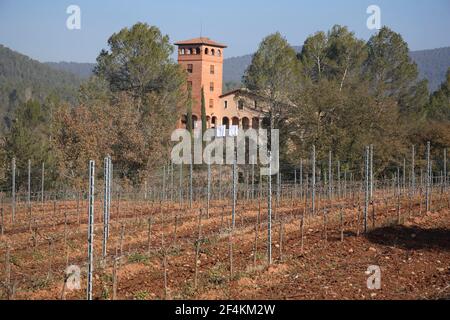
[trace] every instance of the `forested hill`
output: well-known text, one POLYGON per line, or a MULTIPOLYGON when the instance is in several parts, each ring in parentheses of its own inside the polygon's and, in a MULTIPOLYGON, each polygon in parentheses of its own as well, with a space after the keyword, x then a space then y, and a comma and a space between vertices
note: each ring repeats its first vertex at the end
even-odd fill
MULTIPOLYGON (((429 82, 429 87, 431 91, 435 91, 445 79, 447 69, 450 67, 450 47, 444 47, 435 49, 410 52, 411 57, 418 64, 421 79, 426 78, 429 82)), ((252 59, 252 54, 235 57, 231 57, 224 60, 224 83, 240 83, 242 76, 247 68, 250 64, 252 59)), ((52 63, 50 62, 46 64, 57 70, 61 70, 70 72, 82 78, 88 78, 91 74, 95 64, 89 63, 82 63, 66 62, 52 63)), ((301 51, 302 46, 294 46, 294 48, 297 52, 301 51)))
POLYGON ((46 62, 45 64, 49 66, 54 69, 73 73, 74 74, 83 79, 85 79, 89 78, 92 74, 95 64, 91 63, 87 63, 65 62, 46 62))
MULTIPOLYGON (((429 89, 432 91, 436 91, 445 79, 447 70, 450 66, 450 47, 445 47, 436 49, 417 51, 412 51, 410 55, 414 62, 415 61, 418 66, 420 79, 427 79, 429 82, 429 89)), ((245 71, 250 64, 252 59, 252 55, 246 55, 242 56, 225 59, 224 66, 224 82, 240 82, 245 71)), ((301 49, 301 47, 293 47, 298 53, 301 49)))
POLYGON ((437 90, 444 81, 445 81, 447 69, 450 67, 450 47, 443 47, 445 48, 440 48, 428 50, 414 51, 409 54, 419 67, 420 78, 428 79, 429 83, 429 88, 433 91, 437 90))
MULTIPOLYGON (((94 63, 57 62, 41 63, 26 56, 0 45, 0 117, 5 118, 17 104, 30 98, 35 98, 42 101, 51 93, 57 94, 62 99, 74 103, 76 99, 78 88, 82 80, 91 76, 94 63)), ((410 52, 411 57, 418 65, 421 78, 426 78, 429 82, 430 91, 436 90, 445 79, 445 74, 450 65, 450 47, 410 52)), ((246 69, 251 62, 252 54, 228 58, 224 60, 224 83, 239 83, 246 69)), ((297 46, 295 51, 300 51, 301 47, 297 46)))
MULTIPOLYGON (((224 60, 224 83, 230 82, 235 83, 241 82, 242 77, 244 73, 247 68, 251 63, 253 54, 249 54, 247 55, 241 56, 228 58, 224 60)), ((296 52, 300 52, 302 47, 300 46, 293 46, 296 52)))
POLYGON ((12 50, 0 44, 0 117, 7 122, 7 118, 18 104, 31 98, 43 101, 51 94, 55 94, 59 98, 75 104, 79 86, 81 82, 81 78, 67 71, 56 70, 53 68, 12 50))

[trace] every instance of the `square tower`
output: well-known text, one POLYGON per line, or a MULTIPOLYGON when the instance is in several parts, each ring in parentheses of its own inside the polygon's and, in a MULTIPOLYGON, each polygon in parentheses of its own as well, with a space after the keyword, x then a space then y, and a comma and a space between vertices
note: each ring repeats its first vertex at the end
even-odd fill
POLYGON ((193 101, 192 110, 194 120, 201 120, 201 88, 204 87, 205 105, 206 113, 209 119, 214 110, 219 107, 220 96, 222 95, 223 71, 223 49, 228 46, 216 42, 204 37, 200 37, 175 43, 178 47, 178 62, 188 72, 188 87, 192 87, 192 97, 193 101))

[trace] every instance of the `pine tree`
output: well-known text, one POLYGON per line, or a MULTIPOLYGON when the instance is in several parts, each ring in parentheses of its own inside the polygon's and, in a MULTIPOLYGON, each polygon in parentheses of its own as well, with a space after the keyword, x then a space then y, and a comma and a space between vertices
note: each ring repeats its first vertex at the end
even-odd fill
POLYGON ((450 121, 450 67, 447 72, 446 80, 436 92, 434 92, 430 99, 430 101, 427 107, 427 117, 430 119, 450 121))
POLYGON ((300 65, 296 56, 296 52, 289 44, 285 38, 279 33, 275 33, 264 38, 254 56, 250 65, 246 71, 243 80, 245 86, 249 89, 257 93, 268 101, 268 105, 267 116, 270 121, 270 127, 280 129, 285 124, 285 120, 290 111, 286 107, 288 104, 290 96, 297 88, 300 73, 299 70, 300 65))
POLYGON ((403 40, 402 36, 386 27, 383 27, 378 33, 370 38, 367 44, 368 50, 368 58, 365 64, 365 72, 370 79, 371 89, 378 97, 390 97, 396 100, 402 113, 420 112, 425 105, 428 94, 426 82, 418 82, 418 70, 417 66, 410 58, 408 44, 403 40))

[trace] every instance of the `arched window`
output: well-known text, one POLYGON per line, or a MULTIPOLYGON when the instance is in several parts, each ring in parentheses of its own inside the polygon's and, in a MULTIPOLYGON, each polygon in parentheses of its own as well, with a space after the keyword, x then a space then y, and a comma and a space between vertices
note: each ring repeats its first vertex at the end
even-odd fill
POLYGON ((257 117, 253 117, 252 120, 252 128, 255 129, 259 129, 259 118, 257 117))
POLYGON ((182 115, 181 120, 180 118, 181 126, 182 127, 183 127, 187 129, 187 115, 182 115))
POLYGON ((215 128, 216 128, 217 121, 217 117, 215 116, 213 116, 212 119, 212 127, 215 128))
POLYGON ((191 49, 187 48, 189 49, 186 49, 186 54, 189 55, 191 54, 191 49))
POLYGON ((205 54, 208 55, 209 53, 209 49, 207 48, 205 48, 205 54))
POLYGON ((222 125, 223 125, 227 128, 225 129, 229 129, 230 122, 229 124, 229 118, 227 117, 223 117, 222 121, 222 125))
POLYGON ((237 117, 233 117, 232 120, 232 125, 239 126, 239 118, 237 117))
POLYGON ((183 47, 180 51, 181 55, 184 55, 185 54, 185 50, 183 47))
POLYGON ((196 50, 196 54, 198 54, 198 56, 201 52, 200 48, 198 47, 194 50, 196 50))
POLYGON ((194 129, 198 127, 198 117, 196 115, 192 115, 192 121, 193 127, 194 129))
POLYGON ((221 57, 221 50, 219 48, 218 52, 218 56, 221 57))
POLYGON ((243 118, 242 119, 242 127, 245 131, 246 130, 250 128, 250 122, 249 118, 245 117, 243 118))
POLYGON ((215 54, 215 49, 212 49, 211 51, 211 55, 214 56, 215 54))

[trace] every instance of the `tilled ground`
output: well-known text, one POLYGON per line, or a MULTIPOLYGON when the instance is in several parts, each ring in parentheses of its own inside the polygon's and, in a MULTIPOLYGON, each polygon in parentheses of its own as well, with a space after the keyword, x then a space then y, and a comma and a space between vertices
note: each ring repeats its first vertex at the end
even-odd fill
MULTIPOLYGON (((395 198, 387 201, 380 195, 374 206, 369 208, 368 233, 362 233, 362 209, 351 199, 330 205, 325 203, 318 205, 316 215, 311 215, 302 202, 282 201, 280 208, 274 209, 272 227, 272 265, 267 265, 267 209, 263 198, 260 209, 258 201, 242 203, 238 208, 234 228, 232 232, 230 203, 213 202, 209 213, 203 210, 199 240, 199 204, 193 209, 185 209, 173 204, 155 204, 140 202, 113 203, 111 228, 106 261, 101 256, 103 224, 101 220, 101 203, 96 203, 94 294, 95 299, 112 299, 113 256, 121 256, 118 266, 117 299, 441 299, 450 298, 450 217, 447 196, 434 200, 432 212, 425 213, 417 198, 414 204, 405 198, 398 213, 395 198), (369 266, 378 266, 381 271, 381 290, 368 290, 366 272, 369 266), (149 241, 148 217, 151 217, 150 246, 149 241), (304 216, 303 237, 301 230, 301 217, 304 216), (194 280, 197 262, 197 285, 194 280), (343 219, 340 223, 341 206, 343 219), (341 242, 341 228, 344 236, 341 242), (199 246, 196 256, 196 242, 199 246)), ((30 299, 61 299, 65 269, 69 264, 81 267, 81 290, 65 290, 65 299, 84 299, 86 295, 87 232, 86 202, 39 203, 33 207, 31 217, 27 208, 19 208, 16 221, 13 225, 7 215, 0 253, 3 261, 0 275, 3 286, 1 298, 30 299), (10 273, 3 257, 6 257, 6 243, 10 246, 10 273), (10 294, 15 283, 15 294, 10 294)))

